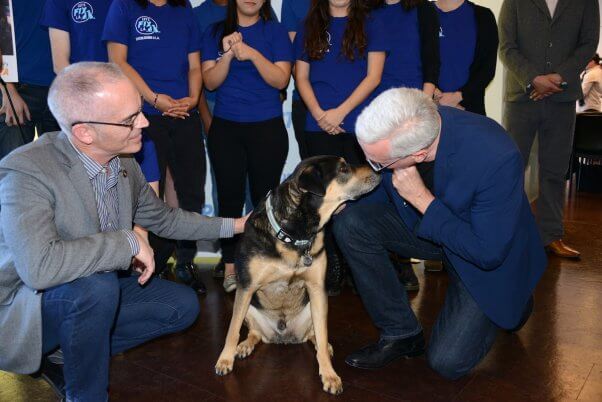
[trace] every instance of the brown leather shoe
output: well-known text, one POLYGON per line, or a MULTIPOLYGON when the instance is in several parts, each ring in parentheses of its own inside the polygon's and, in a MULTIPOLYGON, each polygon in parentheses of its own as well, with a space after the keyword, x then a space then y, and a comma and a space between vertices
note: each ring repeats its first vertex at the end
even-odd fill
POLYGON ((566 258, 579 259, 580 257, 580 252, 570 247, 563 243, 562 239, 554 241, 546 246, 546 251, 560 257, 566 258))

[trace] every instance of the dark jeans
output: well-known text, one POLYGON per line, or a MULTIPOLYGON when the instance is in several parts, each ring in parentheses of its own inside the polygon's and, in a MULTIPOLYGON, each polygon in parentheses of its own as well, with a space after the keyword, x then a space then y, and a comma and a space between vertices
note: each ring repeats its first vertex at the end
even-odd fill
POLYGON ((295 136, 298 146, 300 158, 302 160, 309 157, 305 136, 306 136, 305 132, 306 116, 308 112, 306 107, 304 103, 301 99, 293 99, 292 104, 292 122, 295 136))
MULTIPOLYGON (((411 307, 405 290, 397 279, 396 272, 388 256, 390 251, 402 256, 411 256, 422 259, 433 260, 444 258, 442 250, 439 246, 419 238, 409 230, 399 216, 394 206, 390 204, 364 204, 348 205, 348 207, 335 217, 334 232, 338 243, 351 268, 357 289, 372 320, 384 339, 402 339, 418 334, 422 329, 411 307)), ((456 379, 466 374, 489 352, 499 329, 480 309, 468 292, 452 266, 448 264, 449 283, 444 304, 434 325, 427 353, 430 366, 446 378, 456 379)))
MULTIPOLYGON (((22 137, 18 126, 7 126, 5 122, 5 115, 0 115, 0 159, 18 147, 34 140, 36 127, 39 135, 48 132, 61 130, 49 109, 47 103, 48 87, 25 84, 16 84, 17 90, 29 109, 31 116, 31 120, 24 123, 22 127, 25 138, 22 137)), ((10 105, 8 99, 2 99, 2 103, 10 110, 10 105)))
MULTIPOLYGON (((288 136, 282 116, 265 121, 249 123, 241 123, 214 117, 208 136, 208 149, 211 162, 216 178, 220 217, 240 217, 245 199, 245 183, 248 176, 251 198, 254 206, 272 189, 279 185, 282 172, 288 153, 288 136)), ((237 237, 230 239, 221 239, 220 243, 222 250, 222 260, 226 263, 234 263, 234 251, 237 237)))
POLYGON ((129 276, 125 273, 110 272, 91 275, 44 291, 42 299, 43 335, 43 353, 47 353, 60 346, 63 352, 67 399, 81 401, 106 401, 107 395, 110 356, 134 347, 159 336, 180 331, 190 326, 197 318, 199 311, 199 303, 195 292, 186 286, 154 278, 144 288, 138 284, 136 275, 129 276))
MULTIPOLYGON (((159 166, 161 173, 160 196, 163 197, 166 171, 168 165, 172 174, 180 208, 193 212, 201 213, 205 199, 204 189, 206 172, 206 163, 204 143, 202 135, 202 125, 198 111, 192 110, 189 117, 185 119, 180 119, 157 115, 147 115, 150 125, 144 131, 154 142, 156 147, 159 166)), ((196 253, 196 241, 177 241, 177 255, 178 263, 185 263, 192 262, 196 253)), ((159 267, 159 271, 164 267, 159 267)))

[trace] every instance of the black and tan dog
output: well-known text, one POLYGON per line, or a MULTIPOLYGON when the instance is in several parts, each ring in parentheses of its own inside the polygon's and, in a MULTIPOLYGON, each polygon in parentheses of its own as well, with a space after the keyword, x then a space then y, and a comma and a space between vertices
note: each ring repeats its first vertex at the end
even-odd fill
POLYGON ((232 371, 235 357, 242 358, 249 356, 260 341, 267 343, 301 343, 310 340, 315 346, 324 391, 334 394, 342 393, 342 383, 331 364, 332 348, 328 342, 327 329, 327 297, 324 286, 326 263, 323 228, 340 205, 372 190, 381 180, 369 167, 353 167, 347 164, 344 159, 332 156, 319 156, 302 161, 292 175, 258 205, 247 222, 236 260, 238 283, 232 317, 224 346, 215 368, 217 374, 224 375, 232 371), (243 319, 249 329, 248 337, 238 345, 239 335, 243 319))

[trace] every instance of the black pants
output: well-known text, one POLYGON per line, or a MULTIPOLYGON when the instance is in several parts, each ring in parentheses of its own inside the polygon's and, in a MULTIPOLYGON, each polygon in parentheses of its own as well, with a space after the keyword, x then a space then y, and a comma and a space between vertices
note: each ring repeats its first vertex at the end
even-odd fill
MULTIPOLYGON (((172 175, 179 204, 179 207, 187 211, 201 213, 204 203, 204 188, 206 172, 206 165, 204 145, 201 128, 201 120, 198 112, 193 110, 186 119, 180 119, 158 115, 147 115, 150 125, 144 132, 154 141, 157 153, 157 157, 161 174, 160 189, 160 196, 163 197, 167 167, 169 166, 172 175)), ((178 263, 185 263, 192 262, 196 253, 196 241, 191 241, 176 241, 178 263)), ((158 244, 161 248, 166 247, 161 253, 166 253, 169 259, 169 247, 164 244, 158 244)), ((159 242, 155 238, 154 244, 167 242, 159 242)))
MULTIPOLYGON (((288 154, 288 136, 282 116, 265 121, 248 123, 240 123, 214 117, 208 136, 208 148, 210 160, 215 173, 217 188, 220 217, 241 217, 245 196, 245 181, 248 174, 251 197, 254 206, 272 189, 279 185, 283 168, 288 154)), ((225 263, 233 263, 236 239, 221 239, 222 259, 225 263)))
POLYGON ((306 106, 301 99, 297 99, 292 101, 292 122, 294 130, 295 136, 298 146, 300 158, 302 160, 309 157, 306 140, 305 129, 307 110, 306 106))
POLYGON ((325 132, 305 132, 305 142, 307 146, 308 156, 327 155, 333 155, 345 158, 346 161, 352 165, 365 164, 366 162, 365 156, 354 134, 350 133, 344 133, 336 135, 331 135, 325 132))
MULTIPOLYGON (((0 159, 18 147, 33 141, 36 128, 39 135, 48 132, 61 130, 51 113, 47 104, 48 91, 49 87, 26 84, 15 84, 19 94, 27 105, 31 115, 31 120, 25 122, 22 125, 23 134, 25 138, 22 136, 18 126, 7 126, 5 123, 5 115, 0 115, 0 159)), ((2 99, 2 103, 10 110, 10 104, 8 99, 2 99)))

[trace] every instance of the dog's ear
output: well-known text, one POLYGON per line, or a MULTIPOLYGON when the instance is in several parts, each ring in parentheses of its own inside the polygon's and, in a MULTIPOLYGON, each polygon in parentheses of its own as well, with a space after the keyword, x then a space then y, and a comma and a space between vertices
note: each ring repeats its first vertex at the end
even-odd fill
POLYGON ((298 179, 298 185, 299 189, 303 192, 308 192, 321 197, 325 196, 325 189, 322 177, 321 172, 313 166, 310 165, 303 170, 300 175, 298 179))

